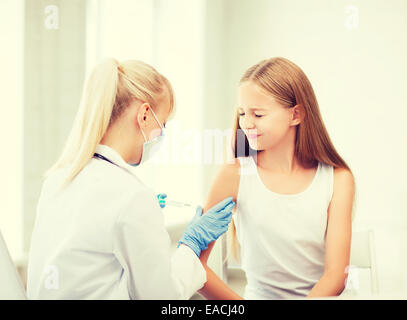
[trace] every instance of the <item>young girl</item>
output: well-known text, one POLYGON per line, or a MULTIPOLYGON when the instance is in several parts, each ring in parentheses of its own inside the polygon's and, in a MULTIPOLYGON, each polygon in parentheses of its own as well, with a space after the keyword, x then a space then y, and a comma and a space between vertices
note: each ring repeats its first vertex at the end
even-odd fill
MULTIPOLYGON (((273 58, 261 62, 248 69, 241 79, 238 94, 237 116, 234 138, 235 164, 224 164, 213 183, 206 206, 210 206, 225 196, 232 196, 236 201, 232 230, 240 245, 241 264, 247 278, 247 284, 244 295, 245 299, 288 299, 339 295, 344 289, 349 261, 351 237, 351 221, 354 193, 354 179, 350 169, 334 148, 323 123, 316 98, 309 80, 298 66, 284 58, 273 58), (243 131, 243 146, 239 135, 243 131)), ((200 293, 208 299, 241 299, 238 295, 216 276, 206 263, 213 244, 200 257, 205 266, 208 281, 200 293)))

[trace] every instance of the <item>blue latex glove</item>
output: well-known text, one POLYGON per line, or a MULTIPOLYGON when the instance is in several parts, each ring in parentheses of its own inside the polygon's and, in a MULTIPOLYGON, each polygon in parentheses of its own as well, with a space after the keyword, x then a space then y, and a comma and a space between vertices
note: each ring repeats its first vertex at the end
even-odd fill
POLYGON ((161 195, 161 193, 157 195, 157 199, 159 200, 159 204, 161 208, 164 208, 166 206, 165 201, 165 197, 166 199, 167 195, 162 193, 161 195))
POLYGON ((199 258, 201 251, 207 249, 208 245, 219 238, 223 233, 227 231, 230 222, 232 218, 232 210, 235 205, 232 197, 228 197, 210 209, 202 216, 203 209, 199 206, 197 207, 195 216, 188 226, 179 242, 177 247, 179 247, 181 243, 190 247, 196 254, 199 258))

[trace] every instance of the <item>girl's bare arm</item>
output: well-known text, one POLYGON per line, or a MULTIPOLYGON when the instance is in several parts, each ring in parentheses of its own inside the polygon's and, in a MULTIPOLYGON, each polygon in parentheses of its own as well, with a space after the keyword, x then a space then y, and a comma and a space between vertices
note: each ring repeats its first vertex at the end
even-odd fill
POLYGON ((351 243, 352 223, 352 212, 354 196, 354 181, 352 173, 346 169, 336 168, 334 175, 334 192, 328 210, 328 223, 325 248, 326 247, 324 271, 323 275, 307 296, 308 297, 337 296, 344 290, 347 273, 347 268, 349 264, 351 243))
MULTIPOLYGON (((239 165, 237 161, 233 164, 226 164, 221 167, 212 185, 204 208, 204 212, 226 197, 232 196, 236 203, 237 194, 239 183, 239 165)), ((201 262, 205 268, 207 275, 207 281, 202 289, 198 292, 207 299, 216 300, 228 300, 243 299, 236 293, 224 282, 206 265, 211 251, 215 243, 213 241, 206 250, 202 251, 200 258, 201 262)))

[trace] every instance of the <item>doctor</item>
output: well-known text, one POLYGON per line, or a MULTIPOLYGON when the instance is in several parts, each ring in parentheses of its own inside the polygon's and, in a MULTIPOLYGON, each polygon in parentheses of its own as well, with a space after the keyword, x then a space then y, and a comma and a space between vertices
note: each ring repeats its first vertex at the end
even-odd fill
POLYGON ((149 158, 164 136, 165 122, 173 111, 174 102, 172 89, 169 81, 150 66, 142 62, 131 60, 119 64, 115 59, 106 59, 94 69, 84 89, 80 107, 66 145, 60 158, 47 174, 38 203, 36 220, 32 236, 28 267, 27 294, 29 299, 187 299, 206 283, 206 273, 199 260, 200 252, 226 231, 231 218, 231 210, 235 204, 231 198, 225 199, 202 215, 202 208, 198 206, 196 215, 185 231, 174 254, 170 254, 170 238, 165 228, 163 216, 155 194, 132 173, 132 166, 139 165, 149 158))

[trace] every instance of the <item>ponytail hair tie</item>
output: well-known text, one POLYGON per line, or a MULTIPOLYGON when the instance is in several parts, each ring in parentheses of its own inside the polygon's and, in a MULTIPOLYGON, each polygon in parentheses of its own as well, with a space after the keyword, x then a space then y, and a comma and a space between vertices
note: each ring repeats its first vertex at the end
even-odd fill
POLYGON ((116 65, 118 71, 122 73, 124 73, 123 69, 120 63, 117 59, 113 58, 111 58, 113 63, 116 65))
POLYGON ((117 66, 118 71, 122 73, 124 73, 124 71, 121 65, 119 63, 117 66))

